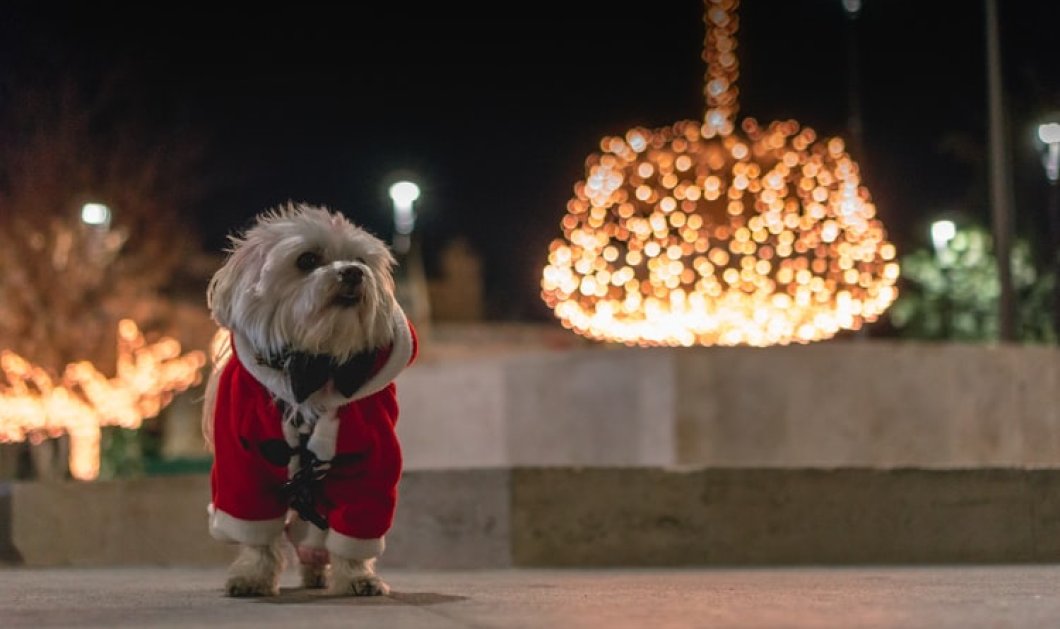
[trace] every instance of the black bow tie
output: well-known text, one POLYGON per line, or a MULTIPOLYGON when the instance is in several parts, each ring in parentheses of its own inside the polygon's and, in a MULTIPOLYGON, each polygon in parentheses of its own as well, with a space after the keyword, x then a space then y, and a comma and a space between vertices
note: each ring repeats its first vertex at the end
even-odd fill
POLYGON ((336 388, 344 397, 350 397, 371 377, 380 349, 368 350, 355 355, 348 360, 340 363, 332 355, 311 353, 286 349, 279 353, 258 357, 258 363, 283 371, 288 377, 292 393, 299 404, 326 384, 329 379, 333 381, 336 388))

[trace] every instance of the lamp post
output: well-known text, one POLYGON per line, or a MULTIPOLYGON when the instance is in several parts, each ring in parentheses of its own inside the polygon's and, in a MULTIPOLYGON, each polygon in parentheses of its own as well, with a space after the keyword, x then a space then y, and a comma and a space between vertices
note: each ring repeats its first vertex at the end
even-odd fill
POLYGON ((952 333, 952 280, 951 275, 952 253, 948 245, 956 235, 956 227, 954 222, 949 220, 938 220, 931 224, 930 233, 936 257, 944 282, 941 319, 942 333, 943 337, 948 339, 952 333))
POLYGON ((1054 122, 1040 124, 1038 127, 1038 136, 1040 140, 1047 148, 1046 153, 1043 157, 1043 165, 1046 171, 1047 177, 1051 184, 1056 185, 1060 179, 1060 123, 1054 122))
POLYGON ((398 266, 395 279, 398 300, 409 317, 417 327, 420 338, 425 339, 429 332, 430 308, 426 277, 418 240, 414 238, 416 216, 413 204, 420 198, 421 192, 419 186, 412 181, 402 180, 391 185, 387 191, 393 203, 394 229, 393 248, 398 261, 398 266))
POLYGON ((106 204, 95 201, 90 201, 83 204, 80 211, 80 219, 82 224, 91 263, 100 270, 112 261, 112 256, 120 245, 120 240, 112 237, 111 225, 113 216, 112 210, 106 204))
POLYGON ((411 247, 411 240, 416 218, 413 203, 420 198, 420 189, 414 182, 402 180, 391 185, 389 189, 389 196, 393 202, 394 224, 395 233, 394 240, 395 251, 400 254, 407 254, 411 247))
POLYGON ((1046 147, 1042 160, 1049 186, 1048 197, 1048 218, 1050 226, 1050 254, 1049 259, 1054 275, 1052 314, 1053 327, 1056 338, 1060 343, 1060 187, 1058 183, 1060 179, 1060 123, 1049 122, 1038 125, 1038 138, 1046 147))
POLYGON ((862 0, 841 0, 847 19, 846 37, 848 70, 847 79, 848 90, 847 95, 848 114, 847 125, 851 138, 852 152, 858 159, 860 165, 864 170, 865 162, 862 112, 860 93, 860 73, 857 36, 857 23, 862 7, 862 0))
POLYGON ((110 208, 105 204, 94 202, 88 202, 83 205, 81 209, 81 221, 86 225, 106 230, 110 225, 112 214, 110 208))
POLYGON ((992 229, 1000 291, 998 306, 998 329, 1000 342, 1016 341, 1016 304, 1011 265, 1012 239, 1012 187, 1004 127, 1005 111, 1002 83, 998 0, 985 0, 985 17, 988 125, 988 167, 992 229))

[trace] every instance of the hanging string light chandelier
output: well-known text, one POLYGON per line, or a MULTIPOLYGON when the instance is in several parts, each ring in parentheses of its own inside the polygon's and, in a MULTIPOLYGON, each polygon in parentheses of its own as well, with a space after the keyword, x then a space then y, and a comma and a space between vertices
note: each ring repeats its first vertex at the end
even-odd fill
POLYGON ((874 320, 895 300, 898 274, 895 246, 888 242, 867 189, 861 185, 859 171, 839 137, 819 141, 814 131, 791 120, 762 125, 748 117, 735 129, 738 106, 736 41, 738 0, 705 0, 706 113, 703 122, 686 120, 661 129, 632 128, 624 136, 604 137, 600 151, 587 158, 585 180, 578 182, 561 223, 563 238, 552 241, 542 279, 542 297, 566 328, 593 339, 643 345, 771 345, 822 340, 874 320))

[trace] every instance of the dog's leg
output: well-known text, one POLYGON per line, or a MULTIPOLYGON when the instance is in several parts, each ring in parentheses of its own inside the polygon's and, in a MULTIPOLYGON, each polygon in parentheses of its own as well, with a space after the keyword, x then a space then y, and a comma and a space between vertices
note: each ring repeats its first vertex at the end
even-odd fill
POLYGON ((282 551, 282 538, 279 538, 271 544, 262 546, 254 545, 241 545, 239 554, 229 568, 225 589, 228 596, 237 597, 273 596, 279 594, 278 580, 284 566, 282 551))
POLYGON ((300 565, 300 571, 303 587, 311 589, 318 589, 327 587, 329 575, 329 553, 325 546, 326 532, 298 517, 293 517, 286 527, 286 536, 295 549, 300 565))
POLYGON ((337 595, 368 596, 389 595, 390 587, 376 575, 374 571, 375 558, 362 560, 338 557, 332 554, 332 578, 329 593, 337 595))
POLYGON ((329 555, 326 549, 304 547, 300 546, 296 548, 300 563, 300 570, 303 587, 312 589, 327 588, 329 571, 329 555))

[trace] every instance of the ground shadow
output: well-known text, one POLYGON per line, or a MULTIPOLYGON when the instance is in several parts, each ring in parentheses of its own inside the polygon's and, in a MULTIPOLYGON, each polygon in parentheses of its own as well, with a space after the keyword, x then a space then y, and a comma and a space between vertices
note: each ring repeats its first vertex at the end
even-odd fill
POLYGON ((382 606, 391 605, 426 606, 463 601, 469 597, 423 592, 392 592, 387 596, 364 597, 329 595, 323 590, 315 590, 300 588, 281 588, 279 595, 274 597, 266 597, 254 599, 258 602, 272 604, 336 604, 362 606, 382 606))

